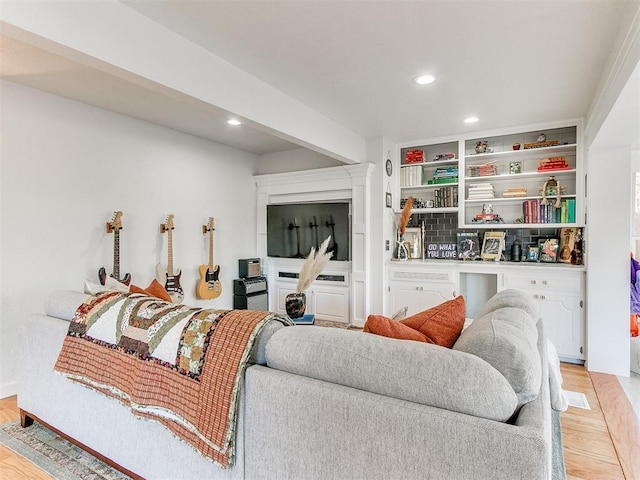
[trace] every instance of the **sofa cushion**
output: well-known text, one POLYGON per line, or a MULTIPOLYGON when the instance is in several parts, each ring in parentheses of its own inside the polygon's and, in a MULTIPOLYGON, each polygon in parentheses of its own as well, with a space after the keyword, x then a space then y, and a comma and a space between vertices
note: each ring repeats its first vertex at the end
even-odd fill
POLYGON ((44 307, 46 315, 64 320, 70 321, 74 316, 78 307, 86 301, 91 296, 87 294, 75 291, 60 290, 52 292, 45 300, 44 307))
POLYGON ((165 288, 155 279, 153 279, 150 285, 145 289, 139 287, 132 284, 129 288, 129 291, 133 293, 138 293, 157 298, 168 302, 172 302, 172 300, 165 288))
POLYGON ((461 335, 452 349, 478 356, 493 366, 509 381, 518 398, 518 404, 522 405, 534 399, 539 393, 541 382, 541 361, 537 345, 538 332, 535 323, 524 309, 512 307, 506 307, 495 310, 475 320, 461 335))
POLYGON ((444 347, 451 348, 459 336, 465 323, 465 304, 464 297, 460 296, 445 302, 439 305, 406 318, 400 322, 425 335, 429 343, 434 343, 444 347))
POLYGON ((427 337, 422 333, 402 323, 380 315, 369 315, 364 325, 363 330, 366 333, 371 333, 391 338, 410 340, 426 343, 431 343, 433 342, 428 342, 427 337))
POLYGON ((406 341, 341 329, 312 326, 296 326, 279 329, 269 340, 266 347, 267 365, 272 368, 369 392, 494 420, 505 421, 511 417, 517 406, 517 397, 508 382, 495 368, 476 356, 430 344, 406 341))
POLYGON ((480 309, 476 314, 476 318, 482 317, 498 309, 505 307, 513 307, 520 308, 527 312, 534 323, 535 324, 539 318, 538 308, 528 295, 521 291, 513 289, 507 289, 499 292, 489 299, 480 309))

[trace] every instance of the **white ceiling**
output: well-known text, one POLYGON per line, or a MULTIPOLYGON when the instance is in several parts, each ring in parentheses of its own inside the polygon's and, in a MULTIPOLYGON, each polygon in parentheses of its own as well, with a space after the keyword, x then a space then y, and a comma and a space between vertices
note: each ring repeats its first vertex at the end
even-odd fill
MULTIPOLYGON (((586 116, 624 19, 639 6, 638 1, 601 0, 595 1, 258 1, 123 0, 126 5, 364 137, 386 135, 396 142, 458 133, 586 116), (436 75, 436 83, 421 87, 412 83, 413 76, 426 71, 436 75), (469 127, 461 121, 468 115, 478 116, 481 122, 469 127)), ((229 113, 182 98, 162 95, 5 37, 2 41, 1 77, 167 126, 259 154, 295 148, 293 144, 250 128, 232 129, 223 124, 229 113), (221 128, 204 130, 202 126, 218 122, 221 128)))

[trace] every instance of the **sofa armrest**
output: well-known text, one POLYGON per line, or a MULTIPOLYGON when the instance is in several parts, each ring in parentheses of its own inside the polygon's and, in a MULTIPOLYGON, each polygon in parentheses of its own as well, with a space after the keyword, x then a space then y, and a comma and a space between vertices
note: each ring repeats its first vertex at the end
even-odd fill
POLYGON ((499 372, 486 362, 476 356, 434 345, 404 340, 392 339, 371 334, 338 329, 307 326, 296 326, 281 329, 270 338, 266 347, 267 365, 272 368, 391 397, 493 420, 507 421, 517 408, 517 397, 509 383, 499 372))

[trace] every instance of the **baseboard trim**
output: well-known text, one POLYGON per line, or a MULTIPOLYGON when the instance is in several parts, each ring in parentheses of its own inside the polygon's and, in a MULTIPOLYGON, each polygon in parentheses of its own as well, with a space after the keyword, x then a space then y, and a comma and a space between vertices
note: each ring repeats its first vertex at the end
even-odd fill
POLYGON ((17 382, 12 382, 1 385, 0 386, 0 399, 1 399, 17 395, 18 390, 18 386, 17 382))

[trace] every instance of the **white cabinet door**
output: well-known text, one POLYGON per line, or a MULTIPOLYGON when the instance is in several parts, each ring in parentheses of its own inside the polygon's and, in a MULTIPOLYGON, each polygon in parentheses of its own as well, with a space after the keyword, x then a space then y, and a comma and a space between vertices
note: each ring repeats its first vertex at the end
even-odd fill
POLYGON ((428 309, 454 298, 454 292, 455 286, 452 284, 445 285, 441 284, 430 284, 426 283, 416 284, 395 282, 390 285, 391 314, 402 308, 407 307, 407 316, 412 315, 428 309))
POLYGON ((534 294, 538 303, 539 311, 544 323, 544 330, 547 337, 552 341, 560 356, 578 359, 585 359, 583 344, 583 312, 580 296, 566 293, 562 294, 544 292, 539 294, 534 294))
POLYGON ((411 315, 433 307, 454 298, 457 292, 455 269, 441 270, 436 270, 429 266, 408 268, 399 266, 391 268, 389 272, 390 315, 402 308, 407 307, 407 315, 411 315))
POLYGON ((317 319, 348 323, 349 321, 349 289, 344 287, 336 287, 319 285, 309 290, 306 295, 312 297, 311 302, 314 306, 314 312, 317 319))
POLYGON ((517 273, 508 272, 504 274, 504 288, 512 288, 523 291, 533 299, 537 306, 544 325, 545 334, 553 343, 557 350, 559 356, 569 359, 582 360, 586 358, 584 347, 584 336, 585 328, 583 294, 584 296, 584 272, 560 272, 552 270, 542 271, 536 268, 523 268, 517 273))

